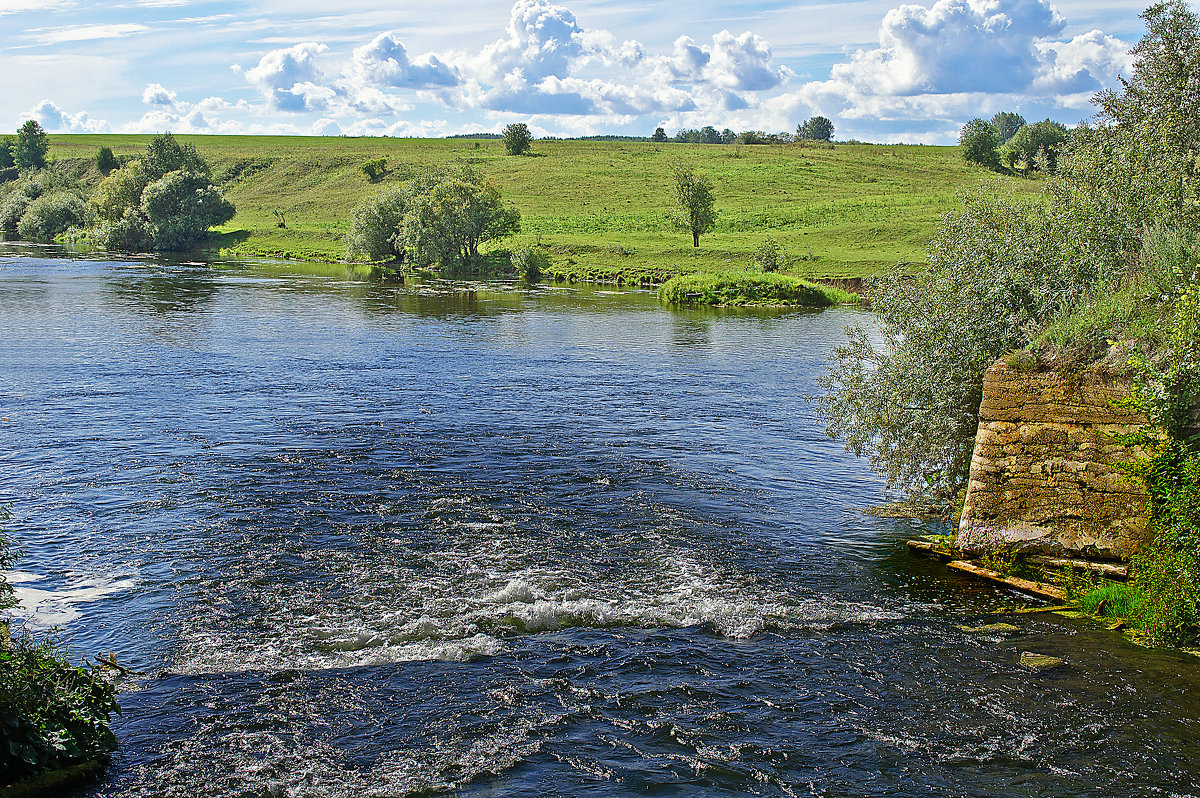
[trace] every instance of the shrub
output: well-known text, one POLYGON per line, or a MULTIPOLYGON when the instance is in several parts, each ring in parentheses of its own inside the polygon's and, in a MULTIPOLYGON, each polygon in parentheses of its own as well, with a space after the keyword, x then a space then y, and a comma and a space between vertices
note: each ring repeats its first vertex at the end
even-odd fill
POLYGON ((963 209, 946 215, 936 231, 929 255, 929 268, 914 276, 901 266, 870 283, 871 303, 881 325, 881 341, 859 327, 848 329, 849 343, 835 350, 832 371, 819 380, 828 392, 816 401, 831 437, 842 437, 852 453, 869 456, 872 464, 892 485, 950 504, 966 482, 977 425, 984 371, 1005 353, 1025 346, 1033 333, 1063 309, 1095 278, 1090 262, 1067 258, 1043 209, 988 186, 963 194, 963 209))
POLYGON ((520 214, 501 202, 499 191, 468 166, 434 168, 409 181, 403 188, 382 193, 357 207, 353 213, 350 233, 347 237, 347 258, 364 262, 402 257, 416 265, 469 270, 479 265, 479 244, 518 231, 520 214))
POLYGON ((402 188, 393 188, 379 194, 356 207, 352 213, 351 224, 346 239, 348 260, 355 262, 372 262, 402 259, 404 254, 401 230, 404 218, 406 191, 402 188))
POLYGON ((531 148, 532 137, 528 126, 524 123, 514 123, 508 125, 503 132, 506 154, 516 156, 527 154, 531 148))
POLYGON ((117 168, 119 164, 110 147, 104 146, 99 149, 96 156, 95 163, 98 170, 105 176, 117 168))
POLYGON ((788 267, 790 260, 779 244, 772 238, 766 238, 751 257, 752 266, 764 272, 776 272, 784 270, 788 267))
POLYGON ((537 282, 548 268, 550 264, 549 256, 544 252, 532 246, 524 246, 511 253, 511 263, 517 278, 527 283, 537 282))
POLYGON ((87 207, 82 198, 74 192, 57 192, 52 194, 46 194, 31 202, 22 216, 18 226, 18 234, 25 239, 35 241, 51 241, 72 228, 81 226, 86 219, 87 207))
POLYGON ((387 172, 387 158, 375 158, 362 163, 360 168, 369 181, 373 183, 377 182, 385 176, 387 172))
POLYGON ((23 193, 14 191, 8 195, 0 205, 0 231, 7 236, 17 235, 18 225, 25 212, 32 200, 23 193))
POLYGON ((999 138, 996 129, 988 122, 980 118, 975 118, 967 122, 960 132, 959 145, 963 158, 968 162, 995 169, 999 164, 999 156, 998 152, 999 138))
POLYGON ((518 231, 520 216, 515 209, 502 203, 499 191, 468 166, 430 170, 407 184, 406 207, 402 232, 405 248, 417 264, 468 271, 478 265, 480 244, 518 231))
POLYGON ((206 174, 181 170, 170 172, 145 187, 140 198, 141 213, 149 224, 153 248, 161 250, 180 250, 194 245, 205 237, 209 228, 230 220, 234 214, 234 208, 210 182, 206 174))

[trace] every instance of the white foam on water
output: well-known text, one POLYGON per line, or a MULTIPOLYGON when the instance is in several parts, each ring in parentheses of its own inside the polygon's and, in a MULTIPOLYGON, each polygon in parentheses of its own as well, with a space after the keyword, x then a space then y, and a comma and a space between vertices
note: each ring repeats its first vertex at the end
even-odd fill
POLYGON ((14 571, 3 574, 5 578, 13 587, 13 594, 18 604, 13 610, 13 616, 37 627, 46 628, 70 624, 82 615, 81 605, 100 600, 132 588, 137 584, 134 578, 99 577, 78 573, 69 574, 65 587, 54 589, 34 587, 45 578, 29 572, 14 571))
MULTIPOLYGON (((503 654, 508 643, 520 637, 573 628, 614 628, 677 629, 705 625, 726 638, 742 641, 768 630, 827 629, 840 623, 871 623, 903 617, 875 606, 793 595, 778 587, 765 586, 739 569, 708 564, 680 551, 658 551, 621 567, 601 569, 573 551, 530 564, 532 546, 509 524, 481 524, 466 531, 472 537, 453 549, 388 559, 353 550, 324 551, 311 566, 339 576, 335 586, 314 591, 301 582, 263 582, 260 573, 242 583, 258 607, 215 594, 199 604, 184 626, 176 669, 190 674, 239 670, 329 669, 421 660, 464 661, 503 654)), ((212 591, 227 587, 213 582, 212 591)))

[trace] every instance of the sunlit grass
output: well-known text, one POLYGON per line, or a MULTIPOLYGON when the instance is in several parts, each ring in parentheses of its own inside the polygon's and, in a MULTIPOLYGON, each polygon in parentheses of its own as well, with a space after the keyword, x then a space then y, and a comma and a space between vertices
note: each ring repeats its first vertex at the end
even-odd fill
MULTIPOLYGON (((239 212, 223 229, 220 245, 232 253, 333 260, 344 258, 343 238, 354 206, 380 188, 399 183, 432 164, 466 161, 485 174, 522 213, 522 231, 516 238, 494 242, 492 248, 509 249, 524 243, 541 244, 552 255, 551 277, 656 282, 682 272, 739 270, 768 235, 793 258, 792 272, 805 276, 863 276, 900 261, 921 264, 928 240, 939 217, 956 206, 956 190, 990 178, 990 173, 965 165, 956 148, 901 145, 718 146, 619 142, 538 141, 532 157, 505 156, 502 141, 319 137, 178 136, 199 148, 239 212), (669 222, 671 165, 680 161, 708 172, 716 187, 718 221, 694 249, 689 234, 675 230, 669 222), (387 158, 389 173, 380 183, 369 183, 359 167, 365 160, 387 158), (276 226, 281 213, 287 228, 276 226)), ((100 146, 110 146, 117 155, 138 155, 152 137, 125 135, 52 136, 52 157, 92 158, 100 146)), ((1008 181, 1033 194, 1039 185, 1010 177, 1008 181)))

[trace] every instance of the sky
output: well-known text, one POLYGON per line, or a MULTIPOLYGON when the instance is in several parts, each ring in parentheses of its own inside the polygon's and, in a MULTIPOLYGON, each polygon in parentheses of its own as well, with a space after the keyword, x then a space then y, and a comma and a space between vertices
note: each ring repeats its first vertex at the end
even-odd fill
POLYGON ((427 136, 498 131, 511 122, 526 122, 536 135, 649 135, 659 126, 670 134, 684 127, 785 132, 818 113, 834 120, 836 140, 952 144, 966 120, 1004 110, 1074 124, 1092 117, 1091 96, 1130 72, 1129 50, 1142 34, 1141 4, 1111 0, 958 0, 822 2, 818 0, 559 0, 388 2, 381 0, 254 0, 237 3, 220 0, 0 0, 0 130, 16 130, 25 119, 35 118, 50 132, 140 132, 427 136))

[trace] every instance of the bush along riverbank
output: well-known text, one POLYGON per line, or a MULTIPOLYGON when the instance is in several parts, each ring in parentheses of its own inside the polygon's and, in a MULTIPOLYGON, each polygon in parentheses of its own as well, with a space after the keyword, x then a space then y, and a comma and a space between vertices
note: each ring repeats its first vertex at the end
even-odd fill
MULTIPOLYGON (((0 578, 0 669, 0 796, 57 796, 70 786, 95 777, 102 772, 118 742, 109 727, 110 716, 120 712, 114 685, 99 667, 69 664, 66 653, 50 638, 32 633, 7 613, 16 605, 11 584, 0 578)), ((8 535, 0 528, 0 572, 11 569, 15 560, 8 535)), ((1 511, 0 521, 8 521, 7 511, 1 511)))
POLYGON ((775 273, 743 271, 739 272, 701 273, 672 277, 657 290, 660 300, 669 304, 688 305, 741 306, 792 306, 825 307, 840 304, 856 304, 859 296, 831 286, 818 284, 794 276, 775 273))

